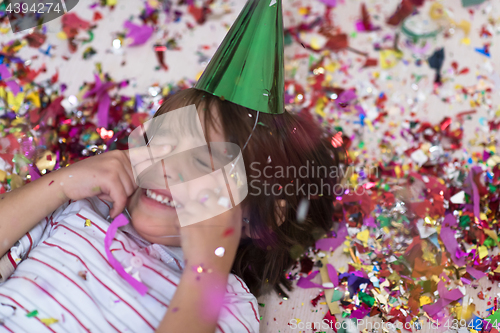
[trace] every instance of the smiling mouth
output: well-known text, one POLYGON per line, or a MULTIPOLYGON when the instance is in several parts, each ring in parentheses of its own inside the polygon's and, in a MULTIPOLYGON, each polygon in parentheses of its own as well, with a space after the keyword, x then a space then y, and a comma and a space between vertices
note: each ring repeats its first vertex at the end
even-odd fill
POLYGON ((176 208, 182 208, 182 205, 178 203, 174 200, 173 199, 166 196, 162 196, 161 194, 156 193, 153 191, 147 188, 146 192, 146 196, 156 201, 169 207, 176 208))

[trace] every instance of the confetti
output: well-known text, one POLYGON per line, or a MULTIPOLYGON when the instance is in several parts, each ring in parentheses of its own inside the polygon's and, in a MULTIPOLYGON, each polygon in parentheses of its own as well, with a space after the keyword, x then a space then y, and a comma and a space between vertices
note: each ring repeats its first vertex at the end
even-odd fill
POLYGON ((30 318, 35 317, 38 315, 38 310, 34 310, 30 312, 25 315, 30 318))
MULTIPOLYGON (((333 147, 345 149, 354 171, 347 177, 341 193, 333 198, 335 227, 311 249, 295 246, 289 250, 297 266, 287 277, 300 287, 311 288, 311 299, 319 296, 318 288, 333 288, 327 299, 325 294, 317 299, 317 307, 324 301, 338 303, 338 313, 317 311, 318 322, 323 316, 333 328, 338 318, 359 318, 379 315, 384 321, 405 323, 414 320, 470 319, 500 321, 497 302, 486 289, 463 296, 462 285, 475 286, 476 280, 500 282, 500 257, 493 252, 498 243, 497 229, 500 186, 500 158, 497 151, 500 110, 493 99, 500 83, 494 64, 495 39, 500 27, 498 11, 481 0, 462 0, 462 7, 430 1, 400 0, 389 8, 381 1, 351 4, 346 1, 320 0, 315 2, 319 9, 301 4, 293 9, 284 33, 289 55, 286 60, 285 103, 290 112, 309 116, 332 132, 328 139, 333 147), (346 267, 325 266, 331 282, 315 283, 321 262, 318 258, 330 258, 335 250, 350 261, 346 267), (333 19, 349 6, 354 6, 349 24, 339 27, 333 19), (480 302, 481 297, 493 304, 479 314, 469 301, 480 302), (469 19, 455 22, 448 13, 469 19), (446 117, 439 119, 440 109, 447 110, 446 117), (370 173, 366 165, 374 166, 376 173, 370 173), (463 59, 465 54, 478 63, 463 59), (354 195, 356 189, 366 195, 354 195)), ((195 84, 197 77, 139 89, 128 96, 123 88, 136 88, 136 78, 118 75, 98 63, 92 80, 79 81, 80 93, 69 93, 54 65, 78 58, 82 62, 94 61, 100 56, 94 44, 101 37, 96 32, 109 18, 108 10, 96 8, 116 5, 117 1, 109 0, 96 5, 86 21, 71 11, 61 18, 61 31, 56 33, 65 48, 48 41, 46 30, 36 29, 3 44, 0 53, 0 193, 4 193, 60 168, 105 151, 126 148, 127 131, 141 125, 169 95, 195 84), (34 51, 48 66, 42 65, 27 50, 34 51)), ((121 57, 118 63, 133 63, 127 52, 155 52, 158 69, 168 70, 165 56, 181 50, 182 35, 162 36, 163 26, 158 14, 168 15, 170 22, 184 22, 189 34, 210 25, 218 5, 179 1, 167 12, 160 6, 153 8, 147 1, 141 14, 117 23, 124 31, 110 35, 112 55, 121 57)), ((200 64, 208 62, 211 46, 205 39, 196 50, 182 50, 193 53, 200 64)), ((300 200, 297 209, 297 221, 303 220, 313 203, 300 200)), ((140 276, 128 276, 138 282, 140 276)), ((85 271, 78 274, 85 280, 85 271)), ((266 124, 259 122, 261 131, 266 124)))
POLYGON ((59 322, 59 320, 54 318, 40 318, 40 321, 43 323, 47 326, 49 326, 58 322, 59 322))

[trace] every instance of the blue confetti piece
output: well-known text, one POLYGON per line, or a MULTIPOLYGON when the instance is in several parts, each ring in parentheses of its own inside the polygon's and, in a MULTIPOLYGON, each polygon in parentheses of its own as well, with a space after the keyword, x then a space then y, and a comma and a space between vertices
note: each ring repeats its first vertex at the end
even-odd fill
POLYGON ((482 331, 483 325, 483 319, 475 315, 474 316, 470 322, 469 322, 467 327, 471 328, 477 331, 482 331))
POLYGON ((472 164, 473 162, 472 158, 470 156, 467 161, 469 164, 472 164))
POLYGON ((484 47, 482 48, 475 48, 475 51, 488 57, 490 57, 490 56, 489 52, 486 51, 484 47))

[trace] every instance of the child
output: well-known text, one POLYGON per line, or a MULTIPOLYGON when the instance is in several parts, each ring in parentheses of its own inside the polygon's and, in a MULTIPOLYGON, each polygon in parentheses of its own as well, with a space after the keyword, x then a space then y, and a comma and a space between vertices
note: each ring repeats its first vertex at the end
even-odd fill
MULTIPOLYGON (((220 226, 235 226, 244 219, 250 223, 239 223, 240 230, 229 237, 221 238, 221 228, 214 232, 196 227, 189 231, 200 230, 200 234, 182 234, 188 227, 179 228, 175 217, 167 218, 161 209, 141 200, 145 190, 134 185, 131 166, 125 151, 112 151, 87 159, 51 173, 3 196, 0 204, 2 237, 1 252, 6 254, 0 262, 0 273, 6 282, 0 286, 0 300, 5 327, 13 331, 42 331, 44 324, 59 320, 47 327, 56 331, 125 331, 144 332, 156 329, 165 313, 166 323, 178 323, 178 330, 171 328, 171 332, 185 331, 204 332, 202 324, 211 321, 219 331, 258 332, 259 317, 256 299, 267 285, 280 291, 280 284, 291 287, 284 273, 295 262, 290 253, 294 247, 307 248, 332 227, 332 195, 326 192, 311 201, 307 216, 301 223, 297 222, 297 211, 300 201, 308 197, 290 190, 280 196, 265 194, 264 181, 284 187, 296 178, 266 178, 280 167, 312 165, 324 165, 330 170, 335 160, 330 154, 336 150, 321 135, 320 129, 304 119, 285 112, 280 115, 261 114, 260 121, 243 153, 248 179, 260 180, 251 184, 250 192, 241 205, 241 210, 233 209, 212 219, 220 226), (115 273, 104 255, 104 239, 109 223, 105 220, 109 213, 109 203, 98 198, 114 201, 111 217, 118 215, 126 204, 132 222, 117 233, 112 245, 113 256, 150 288, 145 296, 141 296, 115 273), (222 279, 208 280, 210 287, 218 283, 224 292, 222 305, 213 304, 217 291, 194 290, 196 278, 190 279, 190 265, 186 265, 185 257, 197 267, 201 264, 221 273, 222 279), (215 262, 205 256, 219 246, 224 246, 227 263, 215 262), (213 313, 203 313, 207 305, 221 309, 213 313), (176 299, 184 285, 183 298, 176 299), (186 239, 165 236, 180 234, 186 239), (34 311, 38 313, 32 318, 25 317, 34 311), (9 250, 16 238, 21 240, 9 250), (188 310, 183 322, 182 310, 188 310), (195 325, 193 330, 188 330, 189 324, 195 325), (191 297, 198 302, 188 303, 191 297)), ((256 112, 218 98, 199 90, 191 88, 177 93, 166 100, 155 116, 184 105, 196 104, 210 141, 227 140, 243 146, 251 131, 256 112)), ((334 184, 336 179, 324 178, 297 179, 307 185, 320 182, 334 184)))
MULTIPOLYGON (((185 106, 196 105, 206 142, 230 142, 240 146, 250 191, 242 203, 225 212, 195 224, 181 227, 176 212, 183 210, 168 191, 137 186, 133 168, 142 163, 140 159, 130 163, 131 151, 113 151, 89 158, 54 172, 0 197, 0 277, 0 318, 6 331, 131 332, 258 332, 259 318, 256 297, 268 291, 268 286, 283 294, 280 285, 292 288, 285 274, 299 254, 332 228, 333 201, 332 188, 339 181, 329 172, 340 163, 340 152, 331 145, 331 134, 325 133, 310 120, 283 111, 279 104, 267 103, 276 112, 267 112, 259 106, 251 108, 236 99, 217 97, 208 85, 201 87, 202 77, 197 87, 181 91, 167 98, 155 115, 154 119, 185 106), (320 169, 324 172, 301 176, 300 167, 320 169), (123 210, 130 222, 114 232, 113 226, 123 218, 123 210), (132 279, 125 278, 118 268, 122 266, 132 279), (308 192, 314 185, 315 193, 308 192), (111 225, 106 219, 115 219, 111 225)), ((165 142, 140 151, 138 155, 146 162, 152 154, 162 160, 179 149, 178 143, 165 142)), ((169 182, 192 169, 190 165, 176 165, 177 169, 168 169, 163 161, 164 177, 169 182)), ((250 0, 243 11, 272 8, 281 12, 280 2, 254 6, 258 2, 250 0)), ((203 76, 211 74, 226 40, 234 33, 233 27, 203 76)), ((280 90, 281 80, 272 80, 268 97, 280 90)), ((209 168, 209 162, 193 159, 196 168, 209 168)), ((239 15, 245 19, 260 19, 266 15, 239 15)), ((269 34, 270 23, 263 30, 269 34)))

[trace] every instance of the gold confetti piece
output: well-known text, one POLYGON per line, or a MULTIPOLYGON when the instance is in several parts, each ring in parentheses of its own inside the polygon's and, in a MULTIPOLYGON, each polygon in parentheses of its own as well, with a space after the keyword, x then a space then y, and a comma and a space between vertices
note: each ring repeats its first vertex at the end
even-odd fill
POLYGON ((401 51, 394 50, 390 49, 386 49, 388 50, 383 50, 379 52, 380 58, 380 64, 383 69, 388 69, 394 67, 402 57, 403 55, 401 51))
POLYGON ((493 241, 498 245, 496 246, 500 246, 500 243, 498 241, 498 237, 495 231, 490 229, 483 229, 483 232, 488 236, 493 239, 493 241))
POLYGON ((433 302, 431 298, 428 296, 421 296, 420 299, 420 306, 426 305, 427 304, 431 304, 433 302))
POLYGON ((87 219, 85 221, 85 227, 90 227, 91 225, 91 220, 87 219))
POLYGON ((54 169, 56 162, 57 158, 56 154, 53 153, 48 150, 46 150, 37 161, 35 164, 38 169, 41 170, 47 169, 47 170, 51 171, 54 169))
POLYGON ((369 230, 367 229, 361 232, 357 233, 356 238, 363 242, 363 244, 367 244, 367 243, 369 236, 369 230))
POLYGON ((479 246, 478 249, 480 259, 482 259, 488 255, 488 251, 486 247, 484 246, 479 246))
POLYGON ((49 326, 53 324, 58 322, 60 320, 53 318, 43 318, 39 320, 44 323, 47 326, 49 326))

